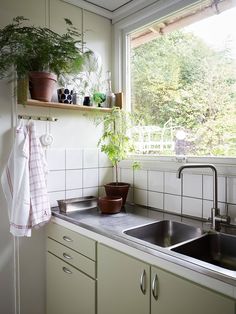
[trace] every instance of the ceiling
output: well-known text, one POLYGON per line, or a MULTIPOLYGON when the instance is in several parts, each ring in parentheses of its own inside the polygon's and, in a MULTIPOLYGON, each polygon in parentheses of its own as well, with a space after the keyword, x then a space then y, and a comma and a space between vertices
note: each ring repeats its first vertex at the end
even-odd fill
POLYGON ((134 0, 114 0, 110 1, 104 0, 88 0, 90 1, 84 0, 85 2, 93 4, 98 6, 102 8, 110 11, 113 12, 116 10, 129 3, 134 3, 138 1, 134 0))
POLYGON ((157 1, 158 0, 60 0, 74 5, 79 7, 103 16, 112 20, 113 24, 131 14, 136 12, 141 9, 148 6, 157 1))

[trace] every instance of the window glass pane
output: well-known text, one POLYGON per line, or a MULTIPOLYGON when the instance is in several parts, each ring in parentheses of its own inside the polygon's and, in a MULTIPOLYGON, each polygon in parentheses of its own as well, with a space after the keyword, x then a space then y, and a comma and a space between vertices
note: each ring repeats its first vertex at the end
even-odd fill
POLYGON ((210 9, 212 14, 206 14, 206 11, 189 12, 180 16, 174 16, 149 26, 130 35, 130 66, 131 100, 132 111, 136 113, 138 117, 135 127, 132 131, 136 145, 136 152, 143 154, 172 155, 214 156, 236 156, 236 17, 236 8, 234 7, 215 14, 213 8, 206 8, 208 13, 210 9))

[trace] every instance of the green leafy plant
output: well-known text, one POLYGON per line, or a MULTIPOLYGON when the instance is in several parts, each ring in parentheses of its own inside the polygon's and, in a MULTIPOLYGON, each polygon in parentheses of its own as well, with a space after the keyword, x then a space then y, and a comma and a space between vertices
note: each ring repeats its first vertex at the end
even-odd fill
POLYGON ((81 39, 81 35, 73 25, 69 19, 64 19, 68 29, 65 34, 60 35, 46 27, 27 26, 23 25, 29 20, 19 15, 18 17, 14 18, 12 23, 0 30, 0 78, 9 77, 9 70, 13 66, 17 73, 17 78, 20 79, 28 78, 28 71, 43 71, 52 72, 59 76, 59 75, 67 73, 78 73, 81 69, 83 62, 92 52, 88 50, 84 51, 84 44, 81 39))
MULTIPOLYGON (((132 122, 133 118, 131 114, 118 108, 119 107, 114 107, 111 112, 104 116, 102 120, 104 127, 103 134, 99 140, 98 145, 101 149, 101 151, 105 153, 108 157, 115 168, 115 180, 118 185, 118 163, 123 160, 128 158, 130 153, 134 152, 134 145, 132 139, 128 134, 129 129, 132 127, 132 122)), ((134 161, 133 166, 134 170, 139 168, 139 163, 134 161)))

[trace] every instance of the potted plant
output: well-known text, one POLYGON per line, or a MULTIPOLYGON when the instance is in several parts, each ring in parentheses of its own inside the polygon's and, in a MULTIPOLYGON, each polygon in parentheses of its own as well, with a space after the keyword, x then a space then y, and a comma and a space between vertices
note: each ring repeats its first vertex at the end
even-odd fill
MULTIPOLYGON (((118 181, 118 163, 123 160, 128 158, 129 153, 134 152, 134 146, 131 137, 127 134, 130 127, 131 127, 132 117, 128 112, 122 110, 117 107, 113 107, 111 112, 103 117, 102 121, 104 126, 104 130, 102 135, 99 140, 98 145, 101 149, 101 151, 107 155, 115 169, 115 182, 108 183, 104 185, 107 196, 115 197, 113 196, 122 197, 122 206, 126 205, 125 204, 130 185, 129 183, 121 182, 118 181)), ((139 163, 133 161, 133 168, 135 169, 139 168, 139 163)))
POLYGON ((34 99, 45 101, 51 101, 53 89, 58 76, 65 73, 77 73, 80 71, 85 58, 92 52, 90 51, 83 52, 83 43, 81 40, 81 34, 78 32, 69 19, 65 19, 67 30, 65 34, 60 35, 46 27, 26 26, 22 25, 29 19, 19 16, 14 18, 12 23, 0 30, 0 78, 8 77, 10 69, 13 67, 17 74, 17 80, 29 80, 31 96, 34 99), (45 79, 49 83, 50 91, 46 92, 42 92, 45 86, 45 79), (39 84, 39 88, 34 86, 35 82, 39 84))

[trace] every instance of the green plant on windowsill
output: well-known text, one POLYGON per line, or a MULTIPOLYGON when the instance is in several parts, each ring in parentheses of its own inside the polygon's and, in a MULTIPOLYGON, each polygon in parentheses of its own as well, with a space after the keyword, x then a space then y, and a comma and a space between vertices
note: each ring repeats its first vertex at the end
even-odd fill
MULTIPOLYGON (((104 116, 102 120, 103 124, 103 134, 99 140, 98 145, 101 149, 101 151, 105 153, 111 162, 115 169, 115 182, 105 184, 105 188, 107 196, 122 196, 123 200, 123 206, 124 206, 130 185, 128 183, 120 182, 118 180, 118 163, 123 160, 127 159, 132 152, 134 152, 134 144, 132 138, 128 134, 129 130, 132 126, 133 116, 129 113, 116 107, 113 107, 111 113, 104 116), (124 189, 126 191, 122 194, 124 189)), ((141 167, 138 162, 133 162, 133 169, 137 169, 141 167)))
POLYGON ((0 30, 0 78, 10 78, 12 66, 16 72, 18 80, 28 80, 28 76, 32 77, 30 73, 38 72, 40 73, 45 72, 54 73, 49 79, 55 81, 56 77, 68 73, 78 73, 81 71, 84 61, 92 52, 88 50, 84 50, 84 44, 81 39, 81 35, 73 25, 69 19, 65 19, 67 30, 65 34, 61 35, 46 27, 26 26, 25 23, 29 20, 19 15, 18 17, 14 18, 12 23, 0 30))

